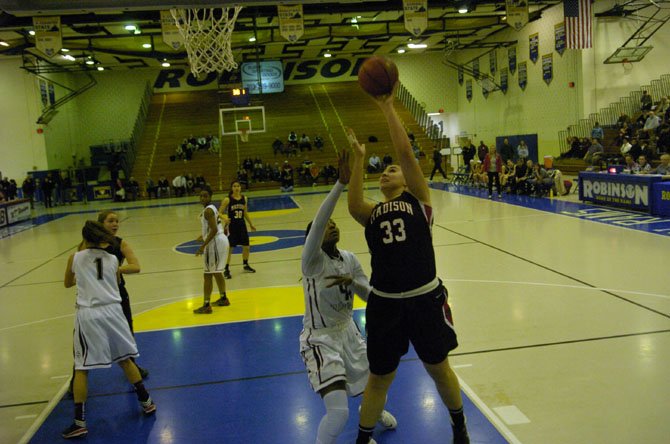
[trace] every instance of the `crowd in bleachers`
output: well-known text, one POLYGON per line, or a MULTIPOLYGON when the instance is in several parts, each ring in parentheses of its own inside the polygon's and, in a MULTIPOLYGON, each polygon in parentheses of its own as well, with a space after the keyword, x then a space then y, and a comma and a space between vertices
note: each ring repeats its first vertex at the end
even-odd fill
POLYGON ((295 131, 291 131, 285 141, 284 141, 278 137, 273 141, 272 146, 273 154, 275 157, 279 154, 288 157, 296 157, 299 151, 301 153, 304 151, 312 151, 312 148, 316 148, 318 151, 322 151, 324 147, 324 141, 320 135, 316 135, 313 141, 304 133, 299 138, 295 131))
POLYGON ((192 135, 183 139, 181 143, 178 144, 174 154, 169 158, 172 160, 179 160, 188 161, 192 160, 194 153, 204 151, 214 154, 219 152, 220 148, 220 141, 217 136, 209 135, 196 137, 192 135))

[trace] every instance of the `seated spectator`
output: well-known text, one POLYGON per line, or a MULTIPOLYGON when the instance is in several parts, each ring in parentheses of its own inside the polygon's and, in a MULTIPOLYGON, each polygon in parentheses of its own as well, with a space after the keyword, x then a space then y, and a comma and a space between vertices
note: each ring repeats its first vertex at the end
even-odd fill
POLYGON ((160 197, 159 198, 163 196, 170 197, 170 186, 168 181, 166 177, 162 175, 159 179, 157 187, 157 197, 160 197))
POLYGON ((594 139, 603 140, 604 138, 604 132, 602 128, 600 127, 599 122, 595 122, 595 124, 591 132, 591 138, 594 139))
POLYGON ((503 172, 501 175, 500 180, 502 189, 508 193, 512 193, 515 188, 516 169, 516 165, 511 159, 507 159, 503 168, 503 172))
POLYGON ((663 179, 666 180, 670 179, 670 154, 666 153, 660 156, 660 164, 655 168, 650 171, 650 174, 656 174, 664 176, 663 179))
POLYGON ((331 163, 327 163, 324 167, 321 173, 325 180, 326 185, 328 185, 330 180, 332 179, 334 184, 338 179, 339 174, 337 170, 331 163))
POLYGON ((554 168, 547 170, 549 177, 553 179, 553 184, 552 189, 555 196, 562 196, 567 195, 569 190, 566 188, 564 179, 562 173, 559 169, 554 168))
POLYGON ((664 123, 660 128, 658 136, 656 141, 656 145, 658 153, 666 153, 670 152, 670 124, 664 123))
POLYGON ((604 147, 599 143, 598 139, 593 138, 592 143, 584 157, 583 160, 592 165, 596 165, 600 163, 601 158, 604 152, 604 147))
POLYGON ((369 159, 367 168, 367 172, 370 173, 377 173, 382 171, 382 166, 381 159, 374 153, 373 152, 369 159))
POLYGON ((647 114, 647 118, 643 127, 643 130, 647 132, 647 133, 651 133, 655 132, 658 127, 659 127, 661 123, 661 119, 652 111, 651 111, 647 114))
POLYGON ((123 181, 119 178, 117 178, 115 183, 114 200, 115 201, 120 201, 122 202, 126 200, 126 190, 124 186, 123 181))
POLYGON ((638 174, 640 169, 639 165, 630 154, 629 154, 624 157, 625 161, 625 165, 623 170, 622 173, 629 174, 638 174))
POLYGON ((618 136, 616 141, 617 145, 621 145, 623 143, 623 139, 626 138, 630 139, 632 136, 632 130, 627 123, 624 123, 622 127, 619 130, 618 136))
POLYGON ((185 174, 179 175, 179 174, 173 178, 172 182, 172 186, 175 192, 175 197, 179 197, 183 196, 186 192, 186 183, 187 185, 185 174))
POLYGON ((263 171, 264 181, 273 181, 273 171, 272 167, 269 162, 266 162, 264 166, 263 171))
POLYGON ((244 186, 246 190, 249 190, 249 176, 247 171, 241 164, 237 171, 236 178, 238 182, 239 182, 241 186, 244 186))
POLYGON ((175 153, 175 158, 178 160, 182 160, 185 156, 184 150, 185 144, 181 144, 177 146, 175 153))
POLYGON ((201 136, 197 138, 197 150, 207 150, 208 146, 207 140, 206 137, 202 136, 201 136))
POLYGON ((205 179, 203 175, 201 173, 196 176, 195 180, 194 189, 195 192, 198 193, 207 187, 207 184, 205 179))
POLYGON ((638 163, 639 161, 639 157, 641 156, 645 156, 648 161, 654 159, 655 155, 653 150, 646 141, 641 141, 640 146, 640 148, 638 158, 638 163))
POLYGON ((279 166, 278 162, 275 162, 272 168, 272 180, 277 182, 281 181, 281 170, 279 166))
POLYGON ((255 159, 254 161, 253 174, 252 178, 253 176, 254 181, 258 181, 263 182, 265 178, 264 175, 264 167, 262 162, 261 159, 255 159))
POLYGON ((284 143, 278 138, 277 138, 272 142, 273 155, 276 157, 277 154, 283 154, 285 150, 284 143))
POLYGON ((665 96, 660 99, 658 106, 657 105, 654 109, 656 115, 660 116, 664 116, 664 115, 669 108, 670 110, 670 99, 666 96, 665 96))
POLYGON ((281 169, 281 186, 280 188, 282 192, 289 192, 293 191, 294 186, 293 173, 293 169, 288 161, 284 161, 284 163, 281 169))
POLYGON ((298 174, 300 183, 305 184, 311 184, 311 180, 310 175, 311 175, 310 170, 313 163, 306 155, 305 158, 301 164, 298 168, 298 174))
POLYGON ((631 142, 631 149, 627 152, 634 158, 632 159, 637 159, 641 153, 641 148, 639 143, 638 142, 637 138, 633 138, 630 142, 631 142))
POLYGON ((312 163, 309 168, 308 171, 308 183, 312 185, 312 186, 316 186, 320 175, 320 169, 316 163, 312 163))
POLYGON ((154 182, 151 178, 152 177, 148 177, 145 182, 145 188, 146 196, 150 199, 152 195, 156 198, 158 198, 157 189, 157 188, 154 182))
POLYGON ((299 148, 301 152, 305 149, 311 151, 312 147, 310 139, 305 133, 303 133, 299 141, 299 148))
POLYGON ((651 165, 649 164, 646 156, 644 155, 640 155, 638 159, 639 169, 638 174, 650 174, 650 173, 652 169, 651 165))
POLYGON ((193 189, 195 185, 195 179, 192 174, 190 172, 185 176, 186 180, 186 192, 189 196, 193 191, 193 189))
POLYGON ((293 131, 291 131, 288 136, 288 144, 290 148, 298 148, 298 138, 297 134, 293 131))
POLYGON ((137 200, 140 188, 138 181, 136 181, 134 177, 131 176, 130 180, 129 180, 126 189, 130 192, 133 201, 137 200))
POLYGON ((532 176, 528 180, 528 182, 532 188, 531 191, 536 197, 541 197, 547 194, 553 185, 553 179, 549 175, 545 169, 538 163, 533 165, 532 170, 532 176))
POLYGON ((529 154, 529 149, 524 140, 520 140, 519 144, 516 149, 517 153, 517 158, 519 158, 525 161, 528 158, 529 154))
POLYGON ((212 153, 218 153, 220 149, 220 141, 218 137, 216 136, 210 136, 211 140, 209 144, 209 152, 212 153))
POLYGON ((195 136, 191 134, 187 139, 187 143, 193 146, 194 148, 197 144, 197 140, 195 136))
POLYGON ((622 112, 616 123, 616 127, 619 129, 623 128, 624 124, 625 125, 629 126, 631 124, 631 120, 629 116, 624 112, 622 112))
POLYGON ((320 151, 322 151, 324 146, 324 143, 322 138, 318 135, 314 137, 314 146, 320 151))
POLYGON ((585 152, 582 152, 580 140, 576 137, 569 137, 568 140, 569 150, 560 157, 567 158, 583 158, 585 152))
POLYGON ((632 147, 632 145, 627 138, 624 138, 622 144, 620 148, 620 152, 623 156, 627 155, 630 151, 632 147))
POLYGON ((393 160, 391 155, 387 152, 383 157, 382 162, 382 170, 386 169, 386 167, 387 167, 393 163, 393 160))
POLYGON ((488 175, 482 171, 482 163, 477 160, 472 159, 471 164, 469 179, 470 183, 478 187, 482 187, 486 185, 488 179, 488 175))
POLYGON ((242 168, 246 171, 248 175, 252 173, 254 164, 253 160, 250 158, 245 158, 242 163, 242 168))
POLYGON ((531 186, 529 181, 533 176, 533 164, 532 160, 524 160, 520 158, 517 161, 515 172, 515 187, 513 190, 514 193, 519 194, 530 194, 531 190, 531 186))
POLYGON ((652 109, 653 104, 653 100, 650 94, 645 90, 642 95, 640 100, 641 104, 641 110, 644 111, 648 111, 652 109))

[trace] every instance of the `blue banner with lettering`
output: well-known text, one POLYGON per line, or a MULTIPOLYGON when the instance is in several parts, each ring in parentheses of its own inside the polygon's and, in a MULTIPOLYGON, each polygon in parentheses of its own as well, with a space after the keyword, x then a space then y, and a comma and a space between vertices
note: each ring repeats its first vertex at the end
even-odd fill
POLYGON ((539 55, 539 33, 529 35, 529 57, 532 62, 535 63, 537 62, 539 55))
POLYGON ((542 56, 542 63, 543 79, 548 86, 553 78, 553 53, 549 53, 542 56))
POLYGON ((473 77, 476 79, 480 78, 479 77, 480 69, 480 65, 478 57, 477 59, 473 60, 472 63, 473 77))
POLYGON ((652 211, 652 188, 653 184, 662 180, 661 176, 652 175, 615 174, 584 172, 579 172, 579 198, 583 201, 589 201, 601 204, 650 212, 652 211))
POLYGON ((508 69, 506 68, 501 68, 500 73, 500 89, 505 95, 508 89, 508 69))
POLYGON ((518 76, 518 83, 521 89, 525 91, 527 84, 527 62, 525 61, 520 63, 519 62, 518 71, 519 69, 518 76))
POLYGON ((555 49, 557 53, 562 56, 566 48, 566 43, 565 24, 563 21, 555 26, 555 49))
POLYGON ((517 68, 516 47, 512 47, 508 48, 508 61, 509 71, 513 76, 515 73, 517 68))
POLYGON ((472 90, 473 86, 472 85, 472 80, 468 79, 465 83, 466 83, 466 97, 469 102, 472 100, 472 94, 473 96, 472 90))
POLYGON ((463 85, 464 79, 464 75, 463 66, 459 64, 457 72, 458 74, 458 81, 459 85, 463 85))
POLYGON ((489 53, 489 57, 490 73, 494 77, 497 71, 497 53, 495 49, 489 53))

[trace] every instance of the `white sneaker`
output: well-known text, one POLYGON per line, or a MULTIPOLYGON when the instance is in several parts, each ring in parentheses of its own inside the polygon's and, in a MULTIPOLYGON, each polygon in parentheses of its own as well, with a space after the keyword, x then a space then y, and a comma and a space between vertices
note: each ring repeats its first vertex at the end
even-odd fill
POLYGON ((385 410, 383 410, 381 414, 378 422, 386 429, 388 430, 392 430, 396 428, 397 426, 397 421, 395 417, 389 412, 385 410))
POLYGON ((371 437, 368 443, 369 444, 377 444, 377 442, 372 438, 371 437))

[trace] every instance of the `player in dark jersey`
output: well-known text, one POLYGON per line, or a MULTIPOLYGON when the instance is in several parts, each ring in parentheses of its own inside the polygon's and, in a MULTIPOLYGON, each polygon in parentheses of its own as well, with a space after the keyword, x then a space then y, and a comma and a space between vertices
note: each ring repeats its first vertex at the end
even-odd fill
POLYGON ((228 196, 223 200, 219 209, 219 213, 226 226, 226 232, 230 245, 228 256, 224 272, 224 277, 228 279, 232 278, 229 268, 230 261, 233 247, 241 245, 243 252, 243 271, 250 273, 254 273, 257 271, 248 264, 250 252, 249 239, 246 223, 249 223, 249 228, 252 232, 257 231, 251 220, 248 213, 248 201, 246 197, 241 194, 241 183, 236 180, 231 183, 231 189, 228 196))
POLYGON ((358 143, 353 130, 349 130, 349 139, 353 149, 354 157, 348 195, 349 210, 354 219, 365 227, 365 234, 371 256, 371 284, 373 288, 366 309, 368 353, 370 372, 361 407, 359 430, 357 444, 370 443, 375 424, 385 403, 388 390, 395 376, 401 357, 406 353, 411 342, 428 373, 434 381, 442 400, 450 412, 455 444, 469 443, 458 379, 449 364, 448 353, 458 345, 452 323, 446 289, 437 277, 431 230, 433 220, 429 189, 420 167, 415 158, 405 130, 393 106, 394 93, 376 99, 387 121, 398 164, 387 166, 380 178, 380 188, 385 200, 375 205, 363 198, 363 175, 365 146, 358 143), (407 268, 408 263, 413 264, 411 273, 407 268))

